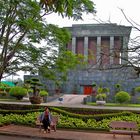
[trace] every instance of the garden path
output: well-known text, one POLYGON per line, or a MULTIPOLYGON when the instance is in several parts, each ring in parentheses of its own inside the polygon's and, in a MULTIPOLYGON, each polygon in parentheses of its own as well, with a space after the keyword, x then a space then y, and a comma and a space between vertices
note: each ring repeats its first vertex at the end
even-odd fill
MULTIPOLYGON (((49 140, 114 140, 113 135, 107 132, 105 133, 101 132, 85 131, 69 130, 65 130, 59 129, 55 132, 51 132, 49 135, 49 133, 45 134, 43 132, 39 132, 37 128, 27 127, 23 126, 11 125, 7 125, 9 126, 0 127, 0 139, 3 135, 7 136, 11 136, 10 139, 6 139, 8 140, 12 140, 12 135, 13 137, 14 135, 13 140, 19 140, 14 137, 21 138, 29 138, 25 140, 28 140, 46 139, 49 140)), ((116 139, 119 140, 131 140, 130 135, 116 135, 116 139)), ((137 135, 133 137, 136 140, 140 140, 140 135, 137 135)))
MULTIPOLYGON (((57 100, 55 97, 55 99, 50 101, 50 102, 45 103, 41 103, 41 105, 50 106, 57 106, 66 107, 81 108, 85 108, 100 109, 105 109, 118 110, 133 111, 140 111, 140 107, 125 107, 117 106, 119 107, 115 106, 117 107, 112 106, 114 107, 108 106, 95 106, 87 105, 83 104, 83 98, 87 96, 85 95, 73 95, 67 94, 60 96, 64 99, 62 103, 60 103, 58 99, 60 97, 58 96, 57 100)), ((26 105, 31 104, 29 101, 25 102, 14 102, 4 101, 0 101, 0 103, 7 104, 24 104, 26 105)))

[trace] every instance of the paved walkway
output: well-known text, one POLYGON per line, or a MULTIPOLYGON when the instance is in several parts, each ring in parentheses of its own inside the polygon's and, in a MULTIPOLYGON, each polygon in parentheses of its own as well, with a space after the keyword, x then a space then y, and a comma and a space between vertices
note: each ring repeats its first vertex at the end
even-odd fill
MULTIPOLYGON (((22 126, 12 125, 7 125, 9 126, 0 127, 0 135, 7 135, 11 136, 24 137, 34 139, 39 139, 56 140, 114 140, 113 136, 112 134, 108 133, 99 132, 91 131, 78 131, 62 130, 58 130, 55 132, 51 131, 53 132, 45 134, 43 132, 39 132, 38 129, 39 128, 34 128, 22 126)), ((130 135, 116 135, 116 139, 115 140, 131 140, 130 135)), ((135 140, 140 140, 140 135, 133 136, 135 140)), ((11 138, 12 140, 12 137, 11 138)))
MULTIPOLYGON (((67 94, 60 96, 64 99, 62 103, 60 103, 58 99, 59 97, 59 95, 55 96, 54 96, 54 100, 52 99, 51 100, 50 102, 45 103, 41 103, 41 105, 50 106, 59 106, 64 107, 79 108, 84 108, 99 109, 105 109, 118 110, 133 111, 140 111, 140 107, 124 107, 118 106, 120 107, 103 106, 96 106, 84 105, 83 102, 83 98, 87 96, 85 95, 72 95, 67 94)), ((32 104, 28 101, 30 100, 23 102, 14 102, 4 101, 0 101, 0 103, 7 104, 23 104, 28 105, 32 104)), ((49 97, 52 98, 53 98, 53 97, 49 97)))

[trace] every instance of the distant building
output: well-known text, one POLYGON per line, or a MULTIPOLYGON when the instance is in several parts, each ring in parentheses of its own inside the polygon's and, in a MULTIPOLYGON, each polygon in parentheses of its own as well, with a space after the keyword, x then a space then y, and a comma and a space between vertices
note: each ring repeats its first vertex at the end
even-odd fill
POLYGON ((68 44, 67 48, 76 54, 81 54, 85 56, 85 58, 87 58, 89 65, 97 65, 108 66, 113 64, 114 65, 123 64, 127 61, 120 60, 120 56, 126 59, 128 59, 128 54, 126 50, 127 50, 129 38, 131 31, 131 27, 125 26, 119 26, 115 24, 84 24, 82 25, 73 25, 72 27, 68 27, 72 35, 72 41, 68 44))
MULTIPOLYGON (((64 83, 62 87, 62 91, 65 93, 76 94, 83 94, 90 95, 92 92, 92 83, 96 83, 97 85, 101 85, 105 87, 109 87, 113 93, 113 88, 115 84, 121 84, 124 90, 130 92, 131 92, 133 88, 140 85, 140 79, 136 77, 136 72, 131 67, 127 65, 128 56, 128 52, 127 51, 129 39, 131 31, 131 27, 129 26, 123 26, 115 24, 86 24, 80 25, 82 24, 79 25, 72 25, 72 27, 67 27, 71 33, 72 35, 71 43, 70 41, 67 45, 67 49, 71 51, 76 54, 82 54, 85 58, 85 59, 88 63, 88 67, 87 65, 85 69, 78 69, 74 71, 70 71, 68 75, 68 80, 64 83)), ((45 81, 45 79, 43 79, 44 83, 47 84, 48 89, 53 90, 54 87, 50 81, 45 81)))

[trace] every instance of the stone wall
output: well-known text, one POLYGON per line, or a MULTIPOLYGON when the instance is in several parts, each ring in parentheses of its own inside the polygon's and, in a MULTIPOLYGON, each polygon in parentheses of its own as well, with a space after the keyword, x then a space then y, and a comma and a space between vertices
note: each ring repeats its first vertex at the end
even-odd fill
MULTIPOLYGON (((122 88, 122 90, 127 92, 131 95, 133 95, 133 89, 138 86, 140 86, 140 78, 138 78, 136 74, 134 69, 131 67, 119 67, 115 66, 115 68, 113 67, 109 69, 99 70, 95 69, 85 70, 74 70, 69 72, 68 75, 68 80, 61 85, 61 92, 65 94, 84 94, 84 86, 89 85, 93 85, 91 84, 96 83, 97 87, 101 85, 102 87, 106 87, 110 89, 110 93, 108 96, 108 100, 111 101, 114 99, 115 91, 115 84, 120 84, 122 88)), ((56 94, 55 90, 56 88, 55 83, 52 81, 48 80, 45 78, 41 76, 41 73, 38 77, 43 84, 46 90, 47 89, 49 93, 49 95, 53 95, 56 94)), ((132 96, 132 102, 134 103, 138 103, 138 97, 140 97, 140 93, 136 93, 136 95, 134 96, 132 96)), ((31 76, 27 75, 23 77, 25 78, 25 80, 35 76, 31 76)))
MULTIPOLYGON (((114 93, 114 86, 115 84, 119 84, 122 85, 123 90, 128 91, 126 92, 131 92, 133 88, 137 87, 135 86, 140 86, 140 78, 138 78, 137 79, 136 74, 132 67, 122 67, 114 69, 115 68, 110 69, 102 70, 93 69, 89 71, 87 70, 80 70, 70 71, 68 74, 68 78, 67 82, 64 82, 61 88, 64 93, 67 93, 72 94, 73 92, 73 90, 77 90, 77 94, 83 94, 83 85, 92 85, 92 83, 96 83, 98 86, 101 85, 104 87, 106 87, 110 88, 111 92, 114 93)), ((47 80, 44 78, 40 76, 40 78, 44 85, 46 85, 47 89, 52 91, 55 90, 55 86, 54 82, 47 80)))
POLYGON ((96 83, 98 86, 101 85, 104 87, 106 87, 110 88, 111 92, 114 93, 114 85, 117 84, 123 85, 122 86, 123 90, 128 91, 126 92, 131 92, 133 88, 137 87, 135 86, 140 86, 140 78, 137 78, 135 72, 132 67, 122 67, 116 69, 112 69, 100 70, 96 70, 94 69, 89 71, 85 70, 71 71, 68 76, 68 80, 65 84, 65 92, 68 93, 72 93, 72 91, 74 87, 74 85, 76 85, 78 92, 78 94, 83 94, 83 89, 82 85, 92 85, 92 83, 96 83))

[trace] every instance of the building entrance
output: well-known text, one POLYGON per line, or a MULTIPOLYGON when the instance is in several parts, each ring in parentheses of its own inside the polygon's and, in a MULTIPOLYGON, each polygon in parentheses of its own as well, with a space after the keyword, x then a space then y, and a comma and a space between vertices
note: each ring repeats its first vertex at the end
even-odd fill
POLYGON ((92 86, 84 86, 84 95, 91 95, 92 93, 92 86))

